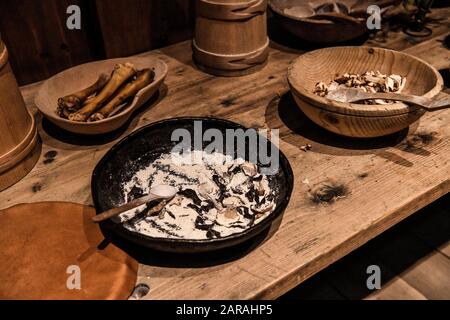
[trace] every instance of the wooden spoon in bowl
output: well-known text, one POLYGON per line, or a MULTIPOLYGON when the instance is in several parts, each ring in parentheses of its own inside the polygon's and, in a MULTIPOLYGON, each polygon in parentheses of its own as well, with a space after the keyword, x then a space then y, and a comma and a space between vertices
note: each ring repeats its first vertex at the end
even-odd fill
POLYGON ((350 103, 354 103, 367 100, 375 100, 377 99, 399 101, 411 104, 422 108, 428 111, 435 111, 443 109, 450 108, 450 95, 442 92, 433 98, 432 99, 424 97, 399 93, 371 93, 351 88, 346 89, 344 88, 340 88, 335 90, 329 91, 325 98, 341 102, 350 103))
POLYGON ((332 21, 336 23, 353 23, 357 25, 365 25, 364 23, 356 18, 341 13, 337 13, 331 12, 329 13, 325 13, 315 14, 314 16, 308 17, 308 19, 321 20, 328 20, 332 21))
POLYGON ((97 223, 104 221, 119 215, 123 213, 139 207, 152 201, 159 200, 169 200, 173 198, 178 193, 178 189, 174 187, 166 185, 160 185, 151 189, 148 195, 142 197, 134 200, 123 205, 119 207, 111 209, 93 217, 92 220, 97 223))

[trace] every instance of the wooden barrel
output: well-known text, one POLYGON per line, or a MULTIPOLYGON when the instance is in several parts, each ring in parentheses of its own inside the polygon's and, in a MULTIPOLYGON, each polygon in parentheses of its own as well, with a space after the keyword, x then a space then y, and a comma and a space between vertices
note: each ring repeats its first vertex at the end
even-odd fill
POLYGON ((193 42, 193 51, 194 59, 200 69, 211 74, 223 76, 237 76, 251 73, 263 67, 268 57, 269 40, 267 34, 267 23, 266 18, 267 0, 197 0, 197 13, 195 35, 193 42))
POLYGON ((37 133, 35 119, 28 111, 26 107, 15 77, 8 61, 8 51, 0 39, 0 191, 1 191, 12 185, 24 177, 35 165, 40 155, 40 143, 37 133))

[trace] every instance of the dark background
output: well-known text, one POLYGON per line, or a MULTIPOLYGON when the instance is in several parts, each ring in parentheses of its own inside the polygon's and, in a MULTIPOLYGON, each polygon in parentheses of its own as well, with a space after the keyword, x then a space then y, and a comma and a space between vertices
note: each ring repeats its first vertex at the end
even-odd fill
MULTIPOLYGON (((45 79, 69 67, 94 60, 126 56, 165 46, 192 38, 195 24, 195 0, 0 0, 0 34, 10 52, 10 61, 18 81, 22 85, 45 79), (66 11, 69 5, 80 5, 82 17, 82 30, 68 30, 66 26, 68 15, 66 11)), ((434 0, 434 7, 450 6, 450 0, 434 0)))
POLYGON ((195 0, 0 0, 0 34, 10 52, 10 61, 18 81, 22 85, 45 79, 71 66, 94 60, 126 56, 175 43, 192 37, 195 21, 195 0), (68 30, 66 26, 68 15, 66 11, 69 5, 77 5, 81 7, 82 26, 81 30, 68 30))

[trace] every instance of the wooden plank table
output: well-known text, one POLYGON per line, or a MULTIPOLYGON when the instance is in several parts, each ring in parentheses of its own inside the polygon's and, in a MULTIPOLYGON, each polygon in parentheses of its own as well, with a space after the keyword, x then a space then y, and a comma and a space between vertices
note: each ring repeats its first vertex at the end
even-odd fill
MULTIPOLYGON (((158 120, 180 116, 211 116, 229 119, 249 127, 280 129, 280 147, 290 160, 295 176, 293 196, 281 222, 254 250, 249 250, 238 259, 229 261, 212 256, 209 263, 197 265, 177 262, 171 257, 156 258, 141 267, 139 281, 150 284, 149 299, 233 299, 276 298, 408 216, 450 191, 450 111, 444 111, 427 114, 407 132, 385 138, 366 141, 351 140, 333 135, 312 124, 296 107, 288 91, 285 68, 303 50, 289 49, 273 41, 268 65, 258 73, 240 78, 220 78, 203 73, 196 69, 191 59, 190 42, 183 43, 146 53, 164 60, 170 69, 165 87, 155 103, 139 113, 124 131, 112 136, 86 139, 63 134, 44 121, 38 129, 44 145, 41 159, 31 173, 23 180, 0 194, 0 209, 26 202, 53 201, 68 201, 91 205, 92 201, 90 193, 90 179, 93 168, 110 147, 119 139, 137 128, 158 120), (338 201, 321 201, 317 195, 324 190, 341 193, 338 201), (307 144, 314 146, 310 152, 304 152, 299 148, 307 144)), ((450 66, 450 52, 442 46, 441 38, 448 33, 449 9, 433 11, 433 17, 438 17, 432 37, 421 39, 407 37, 400 31, 389 31, 388 41, 371 40, 369 43, 406 51, 420 57, 441 68, 450 66)), ((23 87, 23 94, 30 109, 39 117, 32 101, 40 84, 23 87)))

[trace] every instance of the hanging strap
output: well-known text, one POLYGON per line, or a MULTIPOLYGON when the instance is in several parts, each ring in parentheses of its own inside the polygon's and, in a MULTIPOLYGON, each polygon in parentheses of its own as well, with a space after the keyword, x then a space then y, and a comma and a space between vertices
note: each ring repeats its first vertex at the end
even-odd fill
POLYGON ((197 61, 206 66, 218 69, 227 70, 244 70, 256 65, 264 63, 267 59, 269 51, 269 39, 268 39, 264 46, 252 52, 236 55, 224 55, 212 53, 204 50, 199 47, 194 40, 192 44, 193 46, 194 56, 197 61))

